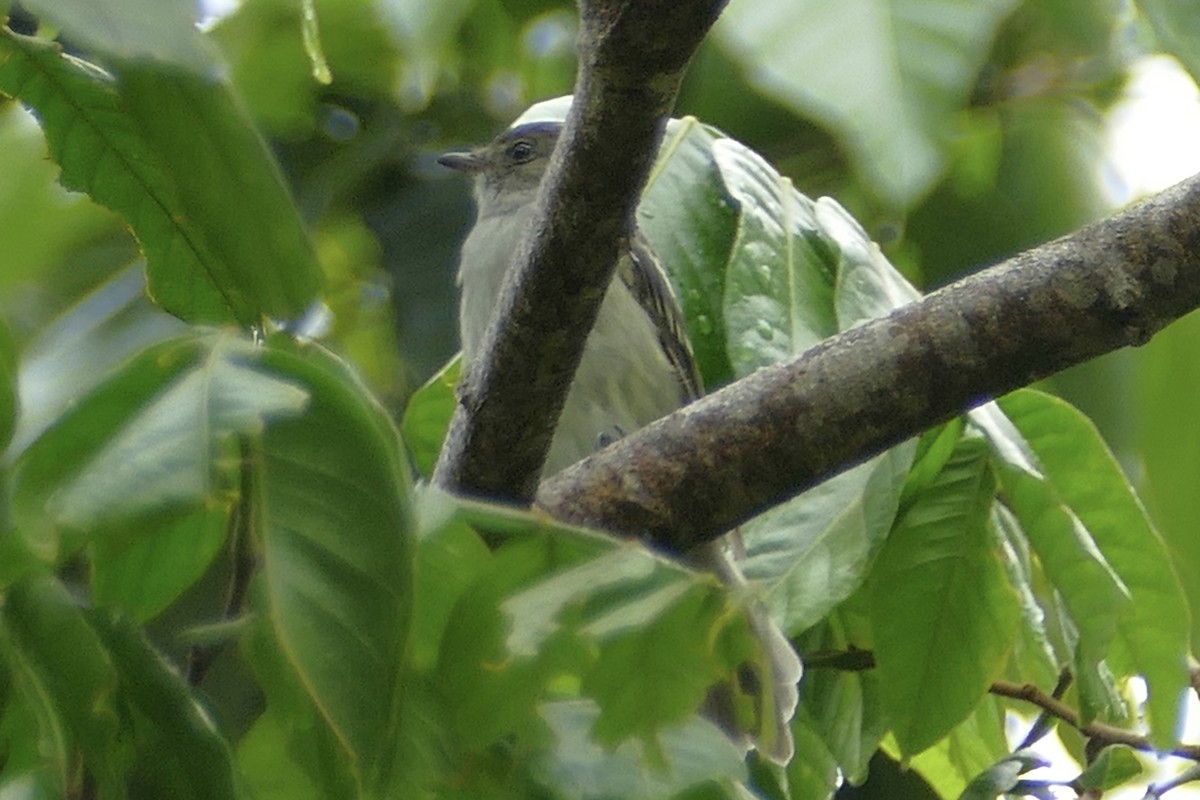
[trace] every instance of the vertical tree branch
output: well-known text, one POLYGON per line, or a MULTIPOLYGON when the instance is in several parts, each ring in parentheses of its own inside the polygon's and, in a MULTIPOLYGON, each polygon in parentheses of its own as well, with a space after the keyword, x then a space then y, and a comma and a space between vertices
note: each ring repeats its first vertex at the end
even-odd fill
POLYGON ((533 222, 517 252, 482 349, 484 355, 468 367, 459 391, 459 402, 433 479, 443 488, 523 501, 531 500, 566 393, 611 276, 622 239, 629 233, 638 201, 689 60, 723 7, 725 0, 580 0, 581 29, 575 99, 550 167, 533 222))

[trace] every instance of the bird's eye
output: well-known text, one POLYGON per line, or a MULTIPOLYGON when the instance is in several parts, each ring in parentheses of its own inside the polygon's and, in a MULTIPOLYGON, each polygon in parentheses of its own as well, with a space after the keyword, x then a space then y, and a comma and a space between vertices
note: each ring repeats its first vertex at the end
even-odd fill
POLYGON ((534 153, 534 148, 532 143, 527 140, 518 140, 509 146, 508 151, 508 155, 513 162, 522 163, 531 159, 534 153))

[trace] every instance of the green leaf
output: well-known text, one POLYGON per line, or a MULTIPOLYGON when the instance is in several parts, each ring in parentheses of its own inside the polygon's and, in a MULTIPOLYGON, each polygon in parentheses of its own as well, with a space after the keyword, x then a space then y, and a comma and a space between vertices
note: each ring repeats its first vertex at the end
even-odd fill
POLYGON ((1172 0, 1139 0, 1137 6, 1150 22, 1157 36, 1162 49, 1174 56, 1181 62, 1195 80, 1200 84, 1200 19, 1189 3, 1172 0))
MULTIPOLYGON (((1137 395, 1129 400, 1137 409, 1138 451, 1141 455, 1145 474, 1137 485, 1166 541, 1191 609, 1200 609, 1200 536, 1196 536, 1195 520, 1200 519, 1200 492, 1193 491, 1195 475, 1200 475, 1200 426, 1192 424, 1195 397, 1200 396, 1200 364, 1195 356, 1200 350, 1200 314, 1192 313, 1170 325, 1139 350, 1133 382, 1137 395)), ((1192 614, 1191 641, 1200 643, 1200 615, 1192 614)))
POLYGON ((260 364, 278 379, 305 387, 311 402, 302 418, 276 419, 265 431, 259 463, 259 527, 262 539, 262 573, 272 632, 286 659, 333 732, 359 781, 369 788, 386 779, 401 699, 401 668, 412 608, 413 515, 410 479, 395 430, 388 417, 343 364, 317 346, 299 346, 277 336, 262 353, 260 364))
POLYGON ((722 309, 725 283, 738 216, 727 200, 712 148, 724 135, 690 117, 668 122, 667 133, 638 209, 639 224, 659 256, 680 296, 697 365, 706 386, 715 387, 729 382, 733 373, 727 352, 725 323, 722 309))
POLYGON ((744 65, 751 81, 768 94, 834 131, 866 184, 885 201, 903 207, 911 204, 940 177, 955 127, 955 116, 966 106, 979 69, 986 61, 996 29, 1016 4, 1015 0, 860 0, 852 5, 823 3, 819 0, 760 0, 756 3, 731 5, 714 29, 719 42, 744 65))
POLYGON ((893 530, 879 555, 872 576, 870 600, 874 646, 886 708, 902 750, 910 757, 935 743, 971 713, 1003 666, 1019 614, 1016 599, 996 554, 988 521, 995 488, 985 441, 980 437, 962 439, 934 485, 912 504, 893 530))
POLYGON ((68 34, 71 40, 111 57, 155 60, 200 73, 212 70, 215 66, 214 58, 197 29, 197 6, 188 0, 161 0, 148 4, 135 0, 30 0, 25 6, 68 34))
POLYGON ((62 166, 62 181, 66 187, 85 192, 126 218, 146 255, 149 290, 163 308, 187 321, 261 323, 263 315, 285 320, 300 313, 315 297, 320 273, 299 216, 274 161, 225 85, 194 75, 160 72, 141 62, 132 62, 120 72, 120 84, 96 68, 62 54, 58 46, 0 30, 0 90, 33 107, 41 121, 53 159, 62 166))
MULTIPOLYGON (((943 798, 956 797, 965 789, 971 780, 1008 754, 1010 747, 1005 738, 1004 729, 1004 711, 997 698, 985 697, 972 714, 945 738, 909 761, 909 766, 924 778, 943 798)), ((884 739, 883 750, 897 759, 901 750, 891 735, 884 739)))
POLYGON ((20 384, 23 406, 12 448, 14 458, 84 397, 88 395, 117 368, 144 349, 184 330, 180 321, 154 307, 145 296, 145 282, 141 267, 134 266, 120 271, 61 314, 23 349, 20 376, 20 384))
POLYGON ((222 321, 231 317, 244 325, 260 324, 263 316, 285 321, 298 315, 316 298, 321 272, 300 216, 278 167, 266 145, 227 85, 190 75, 166 73, 134 61, 119 70, 122 103, 142 132, 146 149, 162 163, 174 189, 179 213, 187 223, 187 236, 204 255, 198 269, 183 270, 163 259, 147 258, 148 292, 162 307, 188 321, 222 321), (210 293, 218 295, 222 306, 212 307, 210 293))
POLYGON ((1019 751, 1002 759, 974 778, 959 797, 959 800, 990 800, 1008 792, 1016 786, 1020 776, 1032 770, 1050 765, 1040 757, 1028 751, 1019 751))
POLYGON ((1166 548, 1109 450, 1090 421, 1064 401, 1032 390, 1022 390, 999 401, 1000 407, 1024 437, 1060 497, 1072 509, 1091 534, 1101 553, 1132 595, 1132 603, 1118 625, 1118 637, 1135 669, 1146 678, 1149 695, 1147 706, 1151 738, 1158 748, 1165 748, 1175 741, 1183 694, 1188 684, 1187 664, 1189 611, 1166 548))
POLYGON ((6 322, 0 317, 0 453, 6 448, 11 440, 16 423, 18 402, 17 389, 17 361, 16 348, 6 322))
POLYGON ((1121 619, 1128 610, 1130 599, 1128 591, 1096 546, 1091 534, 1049 481, 1024 454, 1027 445, 993 404, 975 411, 971 418, 986 430, 996 456, 995 463, 1006 503, 1020 523, 1020 529, 1036 553, 1044 573, 1059 594, 1078 632, 1078 643, 1075 649, 1075 675, 1079 682, 1082 718, 1087 723, 1099 715, 1110 717, 1122 708, 1111 701, 1104 661, 1121 619))
POLYGON ((802 631, 817 622, 861 585, 872 559, 892 527, 914 446, 904 443, 867 462, 842 473, 795 498, 740 526, 747 557, 737 562, 747 578, 765 588, 765 601, 785 631, 802 631))
MULTIPOLYGON (((612 612, 611 617, 623 630, 615 635, 600 638, 602 646, 596 663, 584 678, 583 692, 597 699, 601 711, 594 730, 595 741, 612 747, 633 735, 656 745, 660 727, 685 719, 701 705, 707 689, 723 676, 732 681, 741 658, 730 658, 723 647, 713 653, 713 643, 728 635, 723 628, 726 600, 716 586, 667 586, 644 599, 612 612)), ((747 645, 748 630, 741 630, 741 641, 730 649, 744 657, 751 645, 747 645)), ((593 623, 593 630, 605 624, 603 620, 593 623)))
POLYGON ((1014 662, 1017 666, 1019 680, 1045 687, 1053 686, 1058 679, 1060 667, 1071 659, 1069 654, 1059 655, 1047 631, 1046 614, 1035 595, 1033 567, 1028 540, 1018 521, 1009 510, 997 502, 992 509, 992 523, 998 534, 1001 551, 1009 582, 1017 592, 1021 607, 1020 635, 1015 645, 1014 662))
POLYGON ((156 616, 205 573, 225 544, 229 515, 225 508, 204 509, 174 521, 168 521, 147 536, 143 531, 124 535, 118 532, 93 540, 91 550, 92 596, 95 604, 125 610, 135 621, 144 622, 156 616))
MULTIPOLYGON (((822 741, 821 750, 830 753, 848 783, 858 785, 867 779, 868 765, 888 727, 888 723, 883 714, 878 673, 874 670, 823 669, 813 664, 806 675, 801 700, 806 727, 822 741)), ((805 633, 799 644, 799 651, 808 653, 847 652, 854 647, 863 648, 869 643, 865 620, 844 604, 826 618, 824 622, 805 633)), ((804 752, 797 746, 797 754, 804 752)))
POLYGON ((791 725, 797 753, 786 767, 790 797, 812 800, 828 800, 833 797, 838 784, 838 763, 827 747, 822 735, 818 733, 818 726, 809 717, 809 712, 802 705, 791 725))
POLYGON ((1144 770, 1142 764, 1131 747, 1120 745, 1111 745, 1102 749, 1099 753, 1079 776, 1074 783, 1082 789, 1103 791, 1114 790, 1142 774, 1144 770))
POLYGON ((238 744, 237 761, 255 800, 329 800, 329 794, 314 782, 289 742, 294 726, 287 725, 275 712, 269 711, 259 717, 238 744))
POLYGON ((457 403, 455 389, 461 377, 461 355, 456 355, 424 384, 414 392, 406 407, 401 424, 402 435, 419 473, 426 477, 432 476, 449 424, 457 403))
POLYGON ((925 432, 918 440, 912 466, 906 477, 901 502, 906 507, 910 499, 917 496, 928 488, 942 471, 955 449, 963 433, 965 423, 960 416, 942 425, 925 432))
POLYGON ((108 649, 85 619, 81 610, 65 588, 53 578, 39 578, 10 587, 0 610, 0 621, 8 652, 9 664, 25 694, 35 694, 52 706, 72 740, 81 748, 100 795, 113 798, 126 797, 124 775, 130 743, 119 736, 121 718, 116 699, 118 673, 108 649))
POLYGON ((603 747, 592 740, 591 731, 599 725, 600 711, 589 701, 560 701, 541 705, 539 710, 556 736, 553 750, 535 760, 533 775, 559 796, 581 800, 600 800, 616 797, 644 800, 672 797, 689 788, 710 781, 737 781, 746 779, 743 754, 724 733, 707 721, 694 718, 664 729, 659 736, 665 763, 663 768, 650 767, 642 744, 632 739, 612 748, 603 747))
POLYGON ((838 329, 844 331, 871 319, 885 316, 895 309, 919 299, 922 295, 894 267, 854 217, 832 198, 822 197, 815 202, 814 215, 823 237, 838 252, 834 298, 838 329))
POLYGON ((711 149, 725 186, 740 212, 726 279, 724 314, 730 361, 737 377, 802 352, 838 330, 833 308, 836 255, 818 233, 813 203, 753 151, 731 139, 721 139, 711 149))
MULTIPOLYGON (((261 371, 253 344, 233 337, 198 332, 161 343, 146 350, 85 397, 24 452, 15 472, 14 507, 28 526, 40 531, 52 525, 72 534, 64 546, 67 552, 101 532, 133 519, 171 525, 181 515, 230 500, 230 471, 238 466, 235 458, 223 464, 235 435, 258 431, 269 416, 298 413, 307 400, 304 389, 261 371)), ((153 535, 154 526, 140 529, 141 535, 153 535)))
POLYGON ((491 561, 490 553, 481 536, 459 518, 431 520, 424 511, 428 495, 438 490, 427 489, 418 495, 420 515, 416 561, 414 572, 414 628, 411 645, 411 661, 417 669, 430 669, 434 667, 446 629, 456 604, 466 589, 476 580, 491 561))
POLYGON ((90 619, 106 645, 119 674, 121 698, 151 723, 153 734, 139 726, 136 739, 139 771, 161 782, 162 795, 180 799, 237 798, 241 796, 230 750, 214 723, 179 675, 148 642, 143 632, 128 621, 115 621, 101 614, 93 614, 90 619))
POLYGON ((16 796, 50 800, 67 796, 76 754, 62 716, 55 705, 55 700, 27 657, 13 640, 6 625, 0 624, 0 748, 5 753, 5 762, 0 773, 0 792, 13 791, 16 796))

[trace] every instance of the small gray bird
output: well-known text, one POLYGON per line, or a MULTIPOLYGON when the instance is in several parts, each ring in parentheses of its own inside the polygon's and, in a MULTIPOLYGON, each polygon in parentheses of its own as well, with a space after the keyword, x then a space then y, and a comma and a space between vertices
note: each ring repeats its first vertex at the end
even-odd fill
MULTIPOLYGON (((598 448, 669 413, 701 395, 701 384, 678 303, 658 260, 643 235, 635 229, 623 250, 570 387, 542 474, 550 475, 586 457, 598 448)), ((468 153, 447 153, 438 162, 473 177, 477 219, 462 247, 458 281, 461 287, 460 322, 464 365, 477 357, 509 264, 532 217, 540 186, 562 127, 560 122, 529 122, 509 129, 485 146, 468 153)), ((761 609, 754 608, 750 619, 772 665, 767 700, 774 708, 774 724, 754 739, 763 754, 782 763, 791 759, 793 743, 788 724, 797 704, 801 665, 786 638, 761 609)), ((713 543, 693 558, 733 586, 743 586, 746 582, 721 543, 713 543)), ((715 691, 705 712, 740 739, 727 698, 715 691)), ((755 675, 745 675, 742 689, 762 699, 765 686, 755 675)))

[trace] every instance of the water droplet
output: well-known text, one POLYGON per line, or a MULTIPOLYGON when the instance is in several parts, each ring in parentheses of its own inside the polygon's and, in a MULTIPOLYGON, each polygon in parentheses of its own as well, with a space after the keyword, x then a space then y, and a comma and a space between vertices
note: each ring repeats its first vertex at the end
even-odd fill
POLYGON ((765 282, 770 283, 773 275, 770 265, 766 264, 762 264, 758 266, 759 277, 765 282))
POLYGON ((765 320, 760 320, 756 326, 756 331, 763 340, 770 341, 774 338, 775 332, 773 328, 765 320))
POLYGON ((706 336, 711 335, 713 331, 713 324, 711 318, 707 315, 700 314, 695 319, 695 325, 699 334, 706 336))

